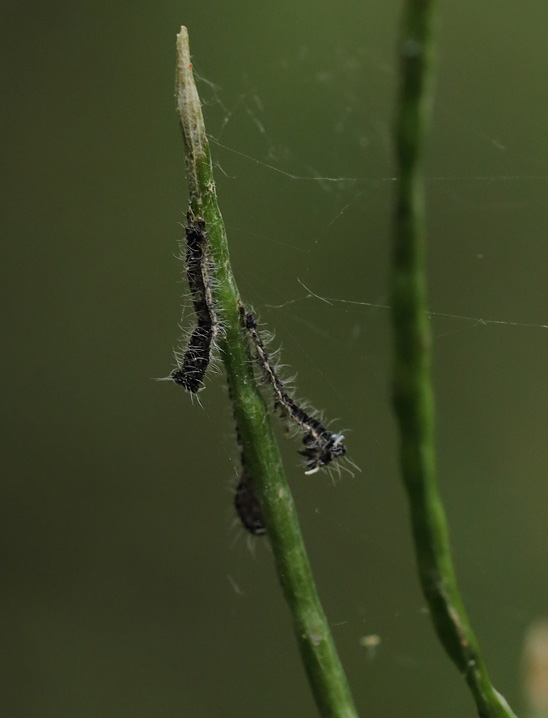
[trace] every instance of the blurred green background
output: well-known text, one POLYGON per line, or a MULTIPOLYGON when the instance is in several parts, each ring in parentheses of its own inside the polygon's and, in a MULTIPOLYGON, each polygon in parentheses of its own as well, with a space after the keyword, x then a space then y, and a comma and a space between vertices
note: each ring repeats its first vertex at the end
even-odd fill
MULTIPOLYGON (((198 406, 178 386, 151 381, 171 370, 181 312, 181 265, 176 260, 187 201, 183 149, 173 101, 175 38, 181 24, 187 24, 217 170, 218 188, 240 290, 283 345, 283 359, 298 375, 299 392, 346 430, 350 455, 363 472, 332 482, 327 474, 303 477, 293 441, 281 441, 318 587, 362 715, 470 717, 476 712, 463 682, 435 639, 417 582, 406 505, 397 470, 395 429, 390 406, 390 323, 386 305, 394 166, 390 138, 396 82, 395 51, 401 6, 395 2, 204 2, 3 3, 2 143, 3 439, 1 573, 2 715, 17 718, 316 716, 266 541, 256 540, 253 552, 233 516, 232 493, 240 468, 223 375, 211 378, 198 406), (373 633, 382 640, 374 655, 359 640, 373 633)), ((497 688, 523 713, 519 654, 528 624, 548 611, 547 365, 548 361, 548 273, 547 4, 441 2, 437 91, 427 170, 430 290, 435 346, 439 471, 463 593, 497 688)))

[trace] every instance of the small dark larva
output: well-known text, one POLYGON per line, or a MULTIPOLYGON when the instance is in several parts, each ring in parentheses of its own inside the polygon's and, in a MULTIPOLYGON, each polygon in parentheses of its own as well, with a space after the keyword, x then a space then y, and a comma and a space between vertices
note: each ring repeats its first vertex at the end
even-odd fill
POLYGON ((311 416, 297 404, 293 398, 288 394, 271 361, 257 327, 257 323, 253 314, 245 309, 244 305, 240 301, 239 308, 242 322, 252 340, 258 360, 264 375, 273 388, 275 405, 282 415, 286 416, 299 426, 303 434, 303 442, 306 448, 299 452, 304 458, 305 475, 312 474, 329 465, 333 460, 346 455, 346 448, 343 442, 344 436, 340 433, 332 433, 327 430, 318 419, 311 416))
POLYGON ((235 509, 242 524, 249 533, 255 536, 266 535, 266 529, 259 501, 252 485, 247 477, 245 467, 244 472, 237 486, 234 501, 235 509))
POLYGON ((172 372, 171 376, 174 382, 181 385, 191 393, 195 393, 204 387, 203 380, 209 364, 218 329, 218 323, 211 289, 210 262, 207 253, 207 234, 205 222, 201 217, 194 215, 190 209, 187 214, 185 267, 197 322, 197 326, 192 333, 181 364, 172 372))

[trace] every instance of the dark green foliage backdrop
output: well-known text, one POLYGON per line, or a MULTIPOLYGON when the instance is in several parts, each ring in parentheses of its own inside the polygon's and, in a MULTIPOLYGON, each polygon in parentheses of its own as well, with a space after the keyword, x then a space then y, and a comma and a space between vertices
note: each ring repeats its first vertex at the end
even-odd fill
MULTIPOLYGON (((298 372, 299 392, 348 429, 348 446, 363 472, 332 485, 328 476, 303 477, 291 441, 282 446, 320 592, 358 704, 363 715, 473 716, 472 700, 433 636, 415 574, 404 497, 397 475, 394 426, 389 404, 389 316, 381 307, 309 299, 299 280, 320 296, 385 305, 393 173, 390 141, 399 3, 209 3, 4 4, 2 123, 4 169, 1 199, 3 235, 3 429, 1 625, 4 660, 0 698, 4 715, 39 718, 315 715, 267 548, 259 541, 253 556, 233 521, 231 504, 238 459, 223 378, 215 377, 202 395, 203 410, 175 387, 150 381, 169 372, 180 313, 181 266, 174 260, 186 203, 182 145, 173 104, 175 34, 183 22, 189 27, 209 132, 216 137, 219 194, 240 289, 284 345, 283 360, 298 372), (374 659, 359 642, 369 633, 382 638, 374 659)), ((532 325, 548 325, 546 74, 545 5, 441 3, 441 46, 427 185, 440 477, 464 596, 495 682, 520 714, 519 659, 524 630, 547 610, 546 454, 548 329, 532 325)))

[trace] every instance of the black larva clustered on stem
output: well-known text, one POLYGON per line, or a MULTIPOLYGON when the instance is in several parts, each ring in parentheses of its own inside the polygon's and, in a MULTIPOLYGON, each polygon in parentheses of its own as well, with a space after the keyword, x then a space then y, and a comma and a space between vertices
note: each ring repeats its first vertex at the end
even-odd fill
POLYGON ((187 276, 197 324, 191 335, 181 364, 171 375, 174 382, 181 385, 191 393, 195 393, 204 387, 203 380, 210 361, 218 326, 214 302, 211 291, 211 279, 208 266, 207 245, 207 234, 205 222, 201 217, 195 216, 190 209, 187 214, 185 269, 187 276))
POLYGON ((235 492, 234 503, 237 514, 242 524, 247 531, 254 536, 266 535, 266 529, 260 504, 253 486, 250 480, 245 464, 243 462, 243 472, 235 492))
POLYGON ((329 432, 320 421, 311 416, 296 403, 292 397, 288 394, 271 361, 257 327, 257 323, 253 314, 245 309, 244 305, 240 302, 239 308, 242 322, 253 342, 256 352, 258 361, 266 378, 272 386, 274 392, 275 406, 283 416, 287 416, 298 425, 303 433, 303 442, 306 448, 299 452, 304 458, 305 474, 309 475, 315 473, 325 466, 329 465, 333 460, 346 455, 346 448, 343 442, 344 438, 342 434, 329 432))

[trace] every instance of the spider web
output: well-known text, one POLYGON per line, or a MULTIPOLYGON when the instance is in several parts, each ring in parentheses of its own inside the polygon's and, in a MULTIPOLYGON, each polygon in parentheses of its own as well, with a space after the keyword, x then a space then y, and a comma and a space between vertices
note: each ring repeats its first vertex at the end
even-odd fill
MULTIPOLYGON (((273 118, 270 93, 246 75, 235 98, 199 75, 235 272, 245 301, 251 302, 283 348, 283 358, 298 374, 299 393, 341 421, 362 474, 352 479, 303 482, 296 465, 288 469, 318 582, 327 584, 326 561, 339 567, 338 580, 350 584, 361 599, 337 600, 329 612, 336 641, 351 645, 357 661, 382 662, 404 668, 412 683, 420 674, 426 681, 439 662, 439 649, 431 635, 428 651, 421 644, 430 629, 425 604, 416 584, 405 501, 398 479, 397 446, 390 410, 390 310, 387 294, 390 246, 391 199, 394 185, 390 131, 394 68, 370 51, 341 52, 330 71, 318 70, 312 59, 294 57, 291 90, 304 92, 291 106, 291 114, 303 111, 314 92, 326 95, 301 122, 284 110, 273 118), (341 566, 341 553, 361 556, 379 585, 369 596, 355 576, 356 566, 341 566), (360 82, 365 72, 375 85, 365 104, 360 82), (395 573, 410 593, 396 589, 395 573), (386 526, 396 522, 399 528, 387 537, 386 526), (323 534, 324 542, 308 541, 311 534, 323 534)), ((430 317, 435 341, 433 368, 437 403, 439 472, 462 590, 501 690, 512 701, 519 701, 519 663, 526 632, 544 612, 548 583, 539 558, 548 548, 544 526, 547 464, 545 446, 548 340, 547 262, 543 234, 547 210, 548 160, 529 143, 518 141, 503 125, 491 131, 491 119, 444 104, 441 90, 434 115, 425 180, 428 220, 430 317)), ((247 553, 236 550, 228 577, 236 616, 246 613, 240 604, 251 592, 247 553)), ((290 466, 296 446, 283 446, 290 466)))

